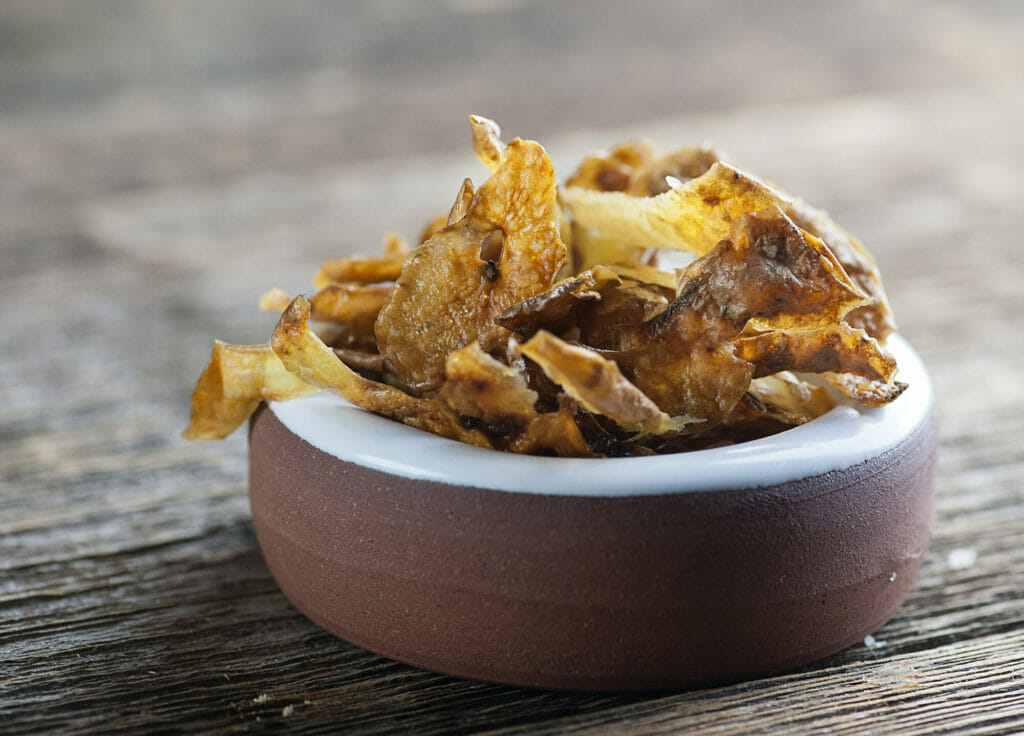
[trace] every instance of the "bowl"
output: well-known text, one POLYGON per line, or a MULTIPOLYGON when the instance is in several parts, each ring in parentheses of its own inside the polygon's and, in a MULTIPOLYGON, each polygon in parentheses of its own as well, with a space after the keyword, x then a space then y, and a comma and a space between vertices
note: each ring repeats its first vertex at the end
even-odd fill
POLYGON ((736 681, 802 666, 863 639, 894 615, 911 587, 928 543, 933 511, 936 439, 932 392, 925 368, 907 342, 894 335, 889 342, 908 388, 894 403, 876 410, 841 405, 812 422, 766 438, 727 447, 656 457, 573 459, 521 456, 466 446, 377 417, 328 394, 262 406, 250 424, 250 495, 254 528, 268 566, 285 596, 310 619, 345 640, 393 659, 456 676, 530 687, 600 690, 677 689, 736 681))

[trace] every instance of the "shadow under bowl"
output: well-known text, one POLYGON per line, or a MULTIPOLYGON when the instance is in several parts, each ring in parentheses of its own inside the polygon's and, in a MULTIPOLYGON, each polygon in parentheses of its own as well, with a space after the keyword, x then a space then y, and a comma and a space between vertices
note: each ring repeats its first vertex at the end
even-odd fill
POLYGON ((397 660, 453 675, 522 686, 598 690, 674 689, 740 680, 805 665, 862 639, 894 615, 912 585, 928 543, 932 516, 937 436, 927 373, 910 346, 896 336, 889 343, 911 388, 886 408, 868 410, 843 405, 817 420, 770 437, 725 448, 656 457, 585 459, 527 457, 468 447, 380 418, 327 395, 261 407, 250 425, 250 488, 253 522, 265 558, 284 595, 314 622, 352 643, 397 660))

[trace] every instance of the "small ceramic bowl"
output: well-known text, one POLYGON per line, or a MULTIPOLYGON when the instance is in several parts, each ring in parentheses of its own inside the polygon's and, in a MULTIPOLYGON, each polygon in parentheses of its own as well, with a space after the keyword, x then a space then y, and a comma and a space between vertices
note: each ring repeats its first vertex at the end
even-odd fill
POLYGON ((593 690, 629 690, 689 687, 744 679, 803 665, 857 642, 887 621, 900 606, 922 561, 932 520, 936 440, 930 383, 920 359, 896 336, 889 343, 910 386, 893 404, 873 411, 842 405, 817 420, 770 437, 729 447, 666 456, 610 459, 570 459, 518 456, 458 444, 375 416, 328 395, 264 406, 252 420, 250 432, 250 490, 254 527, 267 562, 282 591, 306 616, 340 637, 391 658, 445 673, 515 685, 593 690))

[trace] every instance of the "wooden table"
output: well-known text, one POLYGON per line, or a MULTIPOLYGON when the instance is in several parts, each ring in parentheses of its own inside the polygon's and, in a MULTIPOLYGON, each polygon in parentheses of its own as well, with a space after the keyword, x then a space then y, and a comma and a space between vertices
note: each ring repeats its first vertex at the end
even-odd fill
POLYGON ((686 10, 673 3, 545 3, 451 0, 443 4, 82 3, 17 0, 0 9, 0 710, 0 733, 289 728, 319 732, 708 733, 1007 733, 1024 731, 1024 345, 1019 327, 1024 306, 1024 87, 1024 9, 1014 2, 785 3, 720 2, 686 10), (272 285, 298 292, 323 257, 374 250, 386 228, 413 235, 428 217, 447 208, 463 176, 485 177, 469 150, 466 116, 473 111, 497 117, 508 134, 540 138, 563 169, 586 150, 642 133, 665 147, 714 139, 740 163, 825 207, 873 249, 882 265, 901 328, 931 366, 942 430, 936 531, 918 583, 900 613, 871 639, 799 672, 703 691, 636 696, 541 692, 463 681, 387 661, 327 635, 294 610, 277 590, 260 556, 248 514, 243 436, 213 445, 182 442, 189 392, 214 336, 241 343, 266 339, 274 317, 255 311, 257 295, 272 285))

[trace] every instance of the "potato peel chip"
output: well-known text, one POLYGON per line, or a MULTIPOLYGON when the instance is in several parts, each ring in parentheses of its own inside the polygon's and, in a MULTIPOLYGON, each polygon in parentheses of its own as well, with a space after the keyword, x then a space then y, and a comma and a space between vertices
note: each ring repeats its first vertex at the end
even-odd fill
POLYGON ((535 142, 515 140, 503 150, 500 168, 475 192, 464 218, 439 232, 410 254, 390 300, 381 311, 376 324, 376 335, 380 352, 400 380, 413 392, 435 391, 442 384, 445 359, 450 352, 478 340, 486 352, 497 352, 508 338, 510 331, 494 322, 494 316, 551 286, 566 254, 559 236, 555 180, 551 163, 543 149, 535 142), (503 239, 498 260, 482 259, 480 250, 490 234, 500 229, 503 239))
POLYGON ((821 375, 829 384, 851 398, 868 407, 880 407, 891 402, 900 396, 908 386, 905 382, 891 380, 887 381, 875 380, 850 373, 840 373, 825 371, 821 375))
POLYGON ((801 231, 777 209, 741 216, 733 225, 731 236, 710 253, 692 263, 679 274, 679 295, 663 312, 632 330, 622 330, 621 354, 616 358, 631 380, 670 415, 683 414, 711 421, 722 421, 741 398, 754 372, 754 365, 730 345, 749 325, 808 329, 816 325, 835 323, 852 308, 864 303, 864 297, 817 239, 801 231))
POLYGON ((274 288, 261 297, 260 308, 282 313, 269 346, 215 345, 193 394, 188 439, 223 438, 247 419, 262 400, 280 400, 328 390, 367 410, 450 439, 497 450, 576 457, 643 455, 721 446, 764 436, 817 418, 833 408, 841 393, 870 408, 894 401, 907 386, 895 379, 897 365, 881 343, 895 327, 876 263, 862 245, 821 212, 727 163, 708 145, 658 155, 646 141, 628 141, 584 160, 559 192, 550 160, 539 144, 518 139, 503 144, 497 122, 477 115, 470 119, 474 151, 491 176, 480 188, 465 178, 449 212, 428 223, 415 250, 399 234, 386 234, 381 255, 325 260, 315 279, 319 290, 308 300, 274 288), (694 259, 673 273, 658 268, 654 248, 688 252, 694 259))
POLYGON ((820 417, 836 406, 836 402, 827 389, 800 379, 788 371, 753 379, 743 399, 737 406, 737 410, 725 421, 734 423, 738 421, 749 422, 756 416, 772 418, 788 425, 799 425, 820 417))
POLYGON ((539 414, 526 426, 525 431, 513 438, 506 448, 510 452, 532 454, 544 453, 549 451, 563 457, 597 457, 585 439, 572 413, 568 408, 562 407, 555 411, 539 414))
POLYGON ((541 328, 556 332, 574 322, 575 313, 582 302, 601 300, 601 291, 611 285, 620 283, 620 279, 612 269, 599 266, 558 282, 548 290, 517 303, 494 318, 498 324, 511 330, 524 337, 528 337, 541 328))
POLYGON ((582 229, 598 233, 604 238, 629 244, 687 251, 699 255, 707 253, 730 234, 733 222, 744 214, 772 207, 780 201, 779 195, 762 182, 723 162, 716 162, 706 173, 662 194, 652 197, 634 197, 621 192, 604 192, 568 187, 562 192, 562 198, 575 224, 582 229))
POLYGON ((268 345, 234 345, 215 340, 208 364, 198 380, 192 395, 190 424, 181 436, 190 440, 213 440, 225 438, 250 417, 261 401, 269 400, 278 401, 317 393, 320 389, 301 380, 288 371, 268 345))
POLYGON ((703 254, 728 235, 731 222, 743 214, 777 206, 806 231, 824 241, 853 280, 871 300, 853 311, 848 320, 854 327, 862 327, 878 339, 883 339, 896 328, 875 261, 862 245, 840 228, 823 212, 770 186, 722 161, 712 148, 698 147, 679 151, 649 164, 647 172, 632 172, 628 195, 619 191, 589 191, 588 181, 582 179, 562 192, 562 199, 577 229, 584 234, 574 245, 578 260, 589 265, 617 247, 645 245, 703 254), (698 176, 682 181, 683 177, 698 171, 705 166, 709 168, 698 176), (588 255, 587 248, 595 250, 595 255, 588 255), (664 191, 661 180, 670 188, 664 191))
POLYGON ((628 191, 635 196, 655 196, 673 189, 673 181, 683 182, 700 177, 708 171, 714 164, 722 159, 716 150, 709 146, 704 145, 683 148, 648 162, 635 172, 628 191))
POLYGON ((862 328, 877 339, 882 340, 897 329, 876 262, 867 250, 855 239, 835 224, 825 212, 811 207, 798 199, 794 199, 786 211, 798 226, 823 240, 834 254, 849 276, 870 299, 868 303, 847 314, 845 319, 851 326, 862 328))
POLYGON ((561 386, 588 411, 606 416, 626 427, 640 425, 655 434, 679 428, 680 423, 675 422, 641 391, 624 377, 615 363, 602 357, 593 351, 566 343, 543 329, 519 347, 520 352, 538 364, 551 379, 561 386))
POLYGON ((493 174, 500 166, 504 145, 500 138, 500 128, 496 122, 483 116, 471 115, 470 120, 473 137, 473 149, 480 162, 493 174))
POLYGON ((438 396, 460 414, 477 418, 488 424, 506 423, 521 427, 538 416, 534 406, 538 397, 537 393, 529 388, 523 374, 488 355, 475 342, 449 354, 445 369, 445 381, 438 396))
POLYGON ((282 314, 271 341, 274 352, 286 368, 304 382, 336 394, 356 405, 373 412, 401 421, 406 424, 446 437, 482 447, 493 447, 491 441, 482 433, 462 426, 456 415, 438 402, 411 396, 395 387, 367 379, 350 369, 309 329, 310 303, 300 295, 282 314))
POLYGON ((589 155, 582 161, 576 170, 566 181, 566 186, 602 191, 625 191, 629 189, 638 170, 646 166, 654 157, 653 148, 649 142, 641 140, 622 142, 608 151, 589 155))
POLYGON ((773 374, 782 371, 817 373, 833 372, 852 373, 872 381, 889 382, 896 370, 896 360, 862 329, 855 329, 843 324, 795 332, 773 331, 737 339, 734 343, 737 356, 755 365, 755 377, 773 374))

